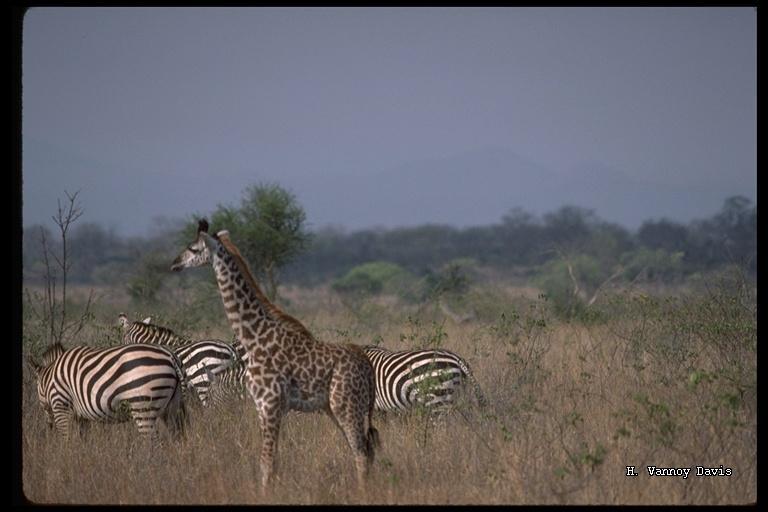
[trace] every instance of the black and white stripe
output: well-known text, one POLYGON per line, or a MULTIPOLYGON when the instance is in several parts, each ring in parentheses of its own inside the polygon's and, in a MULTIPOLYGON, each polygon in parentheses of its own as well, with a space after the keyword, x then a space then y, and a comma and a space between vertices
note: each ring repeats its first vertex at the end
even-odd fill
POLYGON ((175 347, 188 344, 193 341, 177 334, 171 329, 150 323, 151 317, 146 318, 140 322, 136 321, 130 322, 124 313, 120 313, 118 317, 119 324, 123 330, 123 341, 125 344, 140 343, 163 345, 175 347))
POLYGON ((466 362, 459 355, 444 349, 433 349, 392 351, 376 346, 365 346, 364 350, 374 368, 376 380, 376 395, 375 406, 377 410, 388 411, 404 411, 418 405, 430 408, 448 405, 454 401, 455 392, 468 380, 472 385, 478 402, 481 406, 486 405, 486 400, 480 387, 466 362))
POLYGON ((238 353, 233 345, 220 340, 208 340, 192 341, 175 333, 170 329, 150 323, 148 318, 141 322, 128 322, 127 316, 121 313, 119 319, 124 331, 123 341, 127 344, 134 343, 143 343, 169 346, 176 353, 180 360, 189 384, 195 389, 195 394, 204 406, 208 406, 209 389, 211 384, 211 377, 215 377, 231 365, 239 360, 238 353))
POLYGON ((246 398, 246 388, 245 384, 246 374, 246 349, 237 339, 231 345, 239 357, 222 371, 217 374, 209 373, 209 380, 211 383, 209 393, 209 401, 215 406, 219 406, 223 403, 238 399, 242 400, 246 398))
POLYGON ((133 419, 140 432, 148 434, 155 431, 158 418, 176 430, 182 429, 185 415, 182 390, 185 385, 185 378, 178 359, 172 351, 164 347, 141 344, 104 348, 96 348, 81 346, 65 349, 59 344, 55 344, 44 353, 43 360, 39 365, 30 359, 30 363, 36 372, 38 399, 45 411, 49 422, 61 435, 68 436, 71 419, 110 422, 119 422, 133 419))
POLYGON ((209 395, 212 379, 216 380, 219 374, 226 371, 231 365, 237 365, 240 361, 234 348, 228 343, 218 340, 203 340, 174 348, 180 360, 187 378, 194 388, 199 399, 204 406, 209 406, 209 395))
POLYGON ((219 407, 226 402, 231 402, 237 400, 244 400, 247 396, 245 382, 246 363, 241 360, 234 362, 222 371, 215 375, 209 373, 208 378, 211 384, 209 389, 208 398, 209 404, 215 407, 219 407))

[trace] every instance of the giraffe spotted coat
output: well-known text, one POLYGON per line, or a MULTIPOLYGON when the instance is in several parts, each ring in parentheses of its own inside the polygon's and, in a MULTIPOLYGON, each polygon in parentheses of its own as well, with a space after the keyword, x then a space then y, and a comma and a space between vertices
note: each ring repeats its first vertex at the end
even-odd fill
POLYGON ((226 230, 212 236, 207 233, 208 225, 204 219, 199 224, 197 237, 176 259, 171 268, 176 271, 208 264, 212 264, 227 317, 236 336, 246 349, 246 386, 258 410, 263 441, 260 461, 262 486, 266 486, 274 475, 280 422, 289 410, 326 412, 342 432, 354 455, 358 481, 362 484, 373 461, 378 434, 371 422, 375 399, 374 370, 360 346, 323 343, 318 340, 296 319, 282 311, 265 297, 236 246, 232 243, 226 230))

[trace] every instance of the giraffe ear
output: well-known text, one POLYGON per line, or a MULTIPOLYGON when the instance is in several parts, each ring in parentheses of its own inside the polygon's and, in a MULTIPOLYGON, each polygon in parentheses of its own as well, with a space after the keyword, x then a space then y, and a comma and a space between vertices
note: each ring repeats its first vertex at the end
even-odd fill
POLYGON ((198 233, 203 232, 208 232, 209 225, 207 220, 205 219, 200 219, 198 225, 198 233))

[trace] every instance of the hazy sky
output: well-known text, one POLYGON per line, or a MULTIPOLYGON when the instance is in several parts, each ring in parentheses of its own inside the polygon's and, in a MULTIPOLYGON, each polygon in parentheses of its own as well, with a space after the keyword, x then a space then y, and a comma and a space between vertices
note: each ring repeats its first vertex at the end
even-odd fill
POLYGON ((276 181, 293 191, 306 208, 311 227, 333 224, 354 227, 442 222, 460 225, 494 222, 515 205, 537 213, 570 201, 594 209, 605 219, 636 226, 642 219, 666 216, 685 221, 714 213, 728 194, 756 198, 756 12, 744 8, 32 8, 23 21, 23 224, 47 221, 64 191, 80 190, 86 219, 131 235, 149 231, 157 218, 209 212, 219 203, 238 203, 243 187, 261 181, 276 181), (437 178, 448 167, 438 195, 430 195, 429 182, 407 180, 408 173, 437 178), (615 184, 600 195, 590 195, 591 180, 615 184), (479 190, 467 186, 474 172, 488 182, 479 190), (481 174, 490 157, 501 165, 494 173, 481 174), (547 185, 535 185, 532 174, 539 173, 547 185), (481 189, 499 192, 480 198, 481 189))

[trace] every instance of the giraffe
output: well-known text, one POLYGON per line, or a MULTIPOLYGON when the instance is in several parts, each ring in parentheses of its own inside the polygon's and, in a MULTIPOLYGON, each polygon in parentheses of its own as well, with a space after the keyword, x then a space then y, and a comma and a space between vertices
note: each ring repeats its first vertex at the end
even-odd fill
POLYGON ((362 485, 373 462, 375 448, 378 444, 378 433, 371 423, 375 400, 374 371, 362 348, 355 345, 330 344, 318 340, 297 320, 269 301, 258 286, 245 260, 224 229, 213 235, 208 234, 208 222, 203 218, 198 225, 197 237, 174 260, 170 270, 177 271, 209 264, 213 267, 226 314, 236 337, 246 349, 246 386, 258 410, 262 440, 260 460, 262 490, 268 487, 275 473, 279 430, 283 417, 290 409, 304 412, 319 411, 326 412, 343 434, 354 455, 358 484, 362 485))

